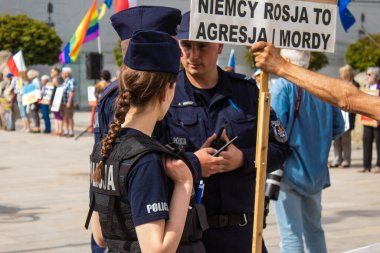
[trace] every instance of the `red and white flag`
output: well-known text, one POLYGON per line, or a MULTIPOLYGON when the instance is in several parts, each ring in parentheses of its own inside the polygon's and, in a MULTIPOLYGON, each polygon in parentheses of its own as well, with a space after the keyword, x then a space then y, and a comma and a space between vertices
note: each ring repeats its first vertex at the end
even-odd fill
POLYGON ((115 0, 115 13, 117 13, 126 9, 137 6, 137 0, 115 0))
POLYGON ((15 76, 19 76, 19 72, 26 71, 26 68, 22 52, 21 50, 14 55, 14 56, 9 58, 6 64, 7 64, 9 71, 15 76))

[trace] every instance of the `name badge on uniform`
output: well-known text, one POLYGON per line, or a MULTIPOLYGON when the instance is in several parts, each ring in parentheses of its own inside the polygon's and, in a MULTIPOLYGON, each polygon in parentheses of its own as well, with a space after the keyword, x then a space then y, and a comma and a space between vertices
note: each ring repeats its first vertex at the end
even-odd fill
POLYGON ((276 121, 271 121, 271 124, 274 134, 276 140, 281 143, 285 143, 287 140, 287 134, 282 124, 279 120, 274 120, 276 121))
POLYGON ((184 148, 185 147, 187 146, 187 139, 184 137, 173 137, 173 141, 172 139, 173 143, 174 143, 184 148))

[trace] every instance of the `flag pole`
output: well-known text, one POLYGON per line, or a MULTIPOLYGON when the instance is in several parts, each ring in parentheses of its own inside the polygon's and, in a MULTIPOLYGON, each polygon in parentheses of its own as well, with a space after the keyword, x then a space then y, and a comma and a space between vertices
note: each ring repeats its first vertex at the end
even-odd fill
POLYGON ((101 42, 100 33, 97 39, 98 45, 98 53, 101 54, 102 53, 101 48, 101 42))
POLYGON ((256 154, 255 156, 256 178, 255 201, 254 210, 253 237, 252 242, 252 253, 262 253, 263 230, 264 212, 265 188, 266 174, 267 166, 268 144, 269 129, 270 109, 270 95, 268 87, 268 73, 265 71, 261 71, 259 97, 258 119, 257 126, 258 126, 256 142, 256 154))

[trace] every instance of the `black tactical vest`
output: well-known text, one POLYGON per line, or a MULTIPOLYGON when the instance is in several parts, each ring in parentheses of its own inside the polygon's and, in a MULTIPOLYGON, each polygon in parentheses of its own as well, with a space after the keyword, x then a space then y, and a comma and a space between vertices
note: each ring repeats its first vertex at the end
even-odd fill
MULTIPOLYGON (((101 142, 96 144, 90 158, 91 168, 91 188, 90 186, 91 204, 85 226, 87 228, 94 208, 98 211, 103 237, 108 247, 108 252, 120 252, 137 253, 141 252, 138 242, 136 232, 132 220, 131 209, 128 198, 127 179, 129 172, 140 158, 144 155, 151 152, 156 152, 176 158, 184 161, 190 169, 194 177, 194 169, 191 163, 187 158, 183 151, 176 146, 162 146, 161 144, 146 136, 124 136, 117 139, 111 152, 105 163, 104 167, 102 180, 98 183, 92 180, 92 176, 100 160, 101 142), (124 162, 122 167, 119 166, 124 162)), ((193 193, 190 200, 190 204, 184 230, 179 247, 176 252, 185 253, 197 252, 202 253, 206 251, 201 242, 202 232, 208 228, 206 213, 203 205, 199 204, 195 204, 195 194, 193 193)))

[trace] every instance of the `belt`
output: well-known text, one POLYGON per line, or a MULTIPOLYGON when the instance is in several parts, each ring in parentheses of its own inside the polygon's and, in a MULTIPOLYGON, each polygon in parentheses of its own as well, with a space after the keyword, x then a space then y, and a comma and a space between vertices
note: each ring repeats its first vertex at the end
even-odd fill
POLYGON ((210 228, 221 228, 235 226, 239 225, 240 226, 244 226, 253 221, 253 214, 251 213, 243 213, 241 214, 223 214, 211 215, 207 216, 210 228))

